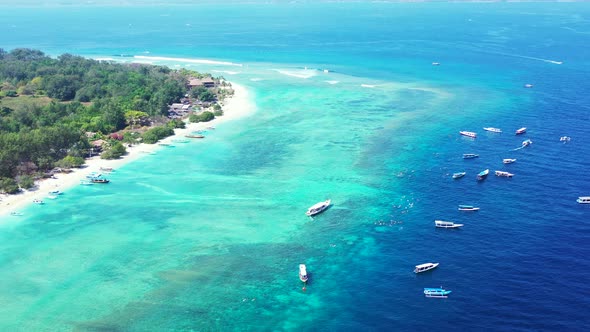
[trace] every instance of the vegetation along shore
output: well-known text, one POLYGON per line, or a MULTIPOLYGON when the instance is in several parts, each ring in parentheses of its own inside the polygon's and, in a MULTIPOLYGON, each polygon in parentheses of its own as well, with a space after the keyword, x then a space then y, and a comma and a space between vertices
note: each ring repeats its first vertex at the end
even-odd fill
MULTIPOLYGON (((40 180, 47 179, 54 183, 51 188, 59 186, 66 173, 78 174, 69 178, 78 178, 80 166, 119 164, 122 156, 129 155, 126 160, 134 159, 130 155, 137 155, 138 145, 142 144, 141 150, 146 150, 144 142, 151 145, 175 134, 185 134, 222 115, 232 108, 231 115, 220 118, 234 118, 251 110, 244 89, 221 78, 184 69, 176 70, 161 66, 141 64, 121 64, 108 61, 97 61, 67 54, 52 58, 37 50, 15 49, 9 52, 0 49, 0 193, 4 194, 0 206, 6 206, 15 201, 10 196, 28 197, 27 193, 42 192, 40 180), (238 99, 236 91, 242 92, 238 99)), ((87 166, 84 173, 91 170, 87 166)))

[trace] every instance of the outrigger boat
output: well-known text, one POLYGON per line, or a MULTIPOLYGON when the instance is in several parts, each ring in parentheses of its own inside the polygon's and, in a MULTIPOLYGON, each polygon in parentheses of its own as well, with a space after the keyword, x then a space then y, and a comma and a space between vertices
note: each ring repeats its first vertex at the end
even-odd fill
POLYGON ((454 179, 458 179, 466 175, 466 172, 459 172, 457 173, 453 173, 452 178, 454 179))
POLYGON ((479 207, 475 207, 471 205, 459 205, 458 208, 459 211, 478 211, 480 209, 479 207))
POLYGON ((479 157, 479 155, 477 154, 469 153, 467 154, 463 154, 463 159, 470 159, 479 157))
POLYGON ((492 127, 484 127, 483 129, 487 131, 497 133, 501 133, 502 131, 501 129, 492 127))
POLYGON ((435 220, 435 227, 440 228, 458 228, 464 226, 463 224, 456 224, 453 222, 447 221, 435 220))
POLYGON ((185 137, 190 138, 205 138, 205 136, 200 134, 191 134, 189 135, 185 135, 185 137))
POLYGON ((513 159, 507 158, 505 159, 503 159, 503 163, 506 164, 514 163, 517 159, 513 159))
POLYGON ((497 171, 499 170, 495 171, 495 175, 501 177, 512 177, 515 175, 513 174, 508 172, 502 171, 497 171))
POLYGON ((421 265, 416 265, 414 271, 416 273, 420 273, 425 272, 432 269, 436 268, 439 264, 440 263, 432 263, 428 262, 430 263, 419 264, 421 265))
POLYGON ((451 291, 446 290, 442 288, 424 288, 424 293, 426 297, 433 298, 447 298, 451 291))
POLYGON ((300 264, 299 267, 299 277, 302 282, 306 283, 308 280, 308 278, 306 270, 306 265, 304 264, 300 264))
POLYGON ((532 144, 532 141, 529 139, 526 140, 522 142, 522 147, 524 147, 528 146, 532 144))
POLYGON ((476 138, 477 136, 478 135, 474 132, 466 131, 460 131, 460 134, 464 136, 466 136, 472 138, 476 138))
POLYGON ((527 129, 526 127, 523 127, 521 128, 517 130, 516 130, 515 134, 518 135, 525 133, 527 129))
POLYGON ((579 197, 576 201, 580 204, 590 204, 590 196, 583 196, 579 197))
POLYGON ((311 217, 312 216, 316 215, 324 211, 330 206, 331 202, 331 200, 330 199, 326 200, 327 201, 317 203, 309 208, 306 213, 306 215, 311 217))

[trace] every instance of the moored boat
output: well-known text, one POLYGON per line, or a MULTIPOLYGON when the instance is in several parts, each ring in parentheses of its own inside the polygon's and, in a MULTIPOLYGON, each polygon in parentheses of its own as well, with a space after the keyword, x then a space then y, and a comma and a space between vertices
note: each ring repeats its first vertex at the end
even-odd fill
POLYGON ((463 159, 471 159, 479 157, 479 155, 478 154, 468 153, 467 154, 463 154, 463 159))
POLYGON ((576 201, 580 204, 590 204, 590 196, 583 196, 579 197, 576 201))
POLYGON ((431 270, 435 268, 440 264, 438 263, 432 263, 428 262, 430 263, 426 263, 418 265, 415 266, 414 273, 420 273, 425 272, 431 270))
POLYGON ((496 176, 503 177, 513 177, 514 175, 514 174, 504 171, 500 171, 496 170, 495 173, 496 176))
POLYGON ((505 158, 504 160, 503 158, 503 163, 506 164, 514 163, 517 159, 515 159, 505 158))
POLYGON ((477 179, 478 180, 483 180, 487 177, 489 173, 489 169, 487 169, 483 171, 479 173, 478 172, 477 179))
POLYGON ((114 169, 111 167, 101 167, 99 168, 101 171, 108 172, 112 172, 114 169))
POLYGON ((524 147, 528 146, 532 144, 532 141, 529 139, 526 140, 522 142, 522 147, 524 147))
POLYGON ((38 199, 34 199, 33 202, 33 203, 41 205, 42 204, 44 204, 43 200, 38 199))
POLYGON ((522 127, 522 128, 517 129, 515 133, 517 135, 519 135, 525 133, 527 129, 526 127, 522 127))
POLYGON ((466 131, 460 131, 460 134, 464 136, 466 136, 472 138, 476 138, 477 136, 478 135, 474 132, 466 131))
POLYGON ((101 183, 105 184, 110 182, 111 181, 105 178, 93 178, 89 180, 93 183, 101 183))
POLYGON ((502 131, 501 129, 492 127, 484 127, 483 129, 487 131, 497 133, 501 133, 502 131))
POLYGON ((464 226, 463 224, 457 224, 453 222, 449 221, 435 220, 435 227, 440 228, 458 228, 464 226))
POLYGON ((327 201, 317 203, 309 208, 306 213, 307 216, 313 216, 318 214, 324 211, 330 206, 331 202, 331 200, 330 199, 326 200, 327 201))
POLYGON ((459 211, 477 211, 481 208, 470 205, 459 205, 458 208, 459 211))
POLYGON ((308 278, 306 270, 306 265, 304 264, 300 264, 299 267, 299 277, 302 282, 304 282, 304 283, 308 281, 308 278))
POLYGON ((61 191, 57 190, 52 190, 54 191, 50 191, 49 194, 52 195, 61 195, 62 193, 61 191))
POLYGON ((426 297, 433 298, 447 298, 451 291, 446 290, 442 288, 424 288, 424 293, 426 297))
POLYGON ((185 137, 190 138, 205 138, 205 136, 200 134, 191 134, 189 135, 185 135, 185 137))
POLYGON ((18 212, 14 211, 9 214, 12 216, 23 216, 23 213, 18 212))
POLYGON ((452 178, 454 179, 458 179, 466 175, 466 172, 456 172, 458 173, 453 173, 452 178))

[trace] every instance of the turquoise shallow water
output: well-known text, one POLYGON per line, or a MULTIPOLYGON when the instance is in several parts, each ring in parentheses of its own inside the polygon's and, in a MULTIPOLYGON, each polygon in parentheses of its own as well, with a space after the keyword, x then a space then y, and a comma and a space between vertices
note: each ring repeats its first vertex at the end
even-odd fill
POLYGON ((582 310, 588 290, 588 209, 574 203, 577 196, 587 194, 590 182, 582 175, 587 163, 588 97, 583 91, 587 84, 587 5, 414 5, 368 4, 252 6, 246 16, 242 7, 212 6, 105 8, 14 9, 2 11, 0 19, 13 32, 4 38, 5 47, 36 46, 50 53, 68 52, 129 62, 133 58, 114 54, 175 57, 179 61, 140 59, 160 64, 210 71, 248 87, 258 109, 253 116, 220 125, 203 140, 161 149, 113 172, 109 186, 76 187, 44 206, 29 206, 24 217, 3 219, 0 234, 0 302, 0 326, 7 330, 143 331, 148 330, 452 330, 576 330, 590 325, 582 310), (486 168, 510 170, 517 175, 512 179, 489 178, 477 184, 474 174, 486 168), (312 221, 303 214, 308 206, 330 197, 335 205, 312 221), (421 288, 442 286, 454 291, 447 300, 424 299, 421 288), (433 219, 448 219, 467 224, 461 231, 435 230, 433 219), (441 262, 439 269, 417 277, 412 266, 429 261, 441 262), (297 265, 306 262, 311 279, 304 293, 297 275, 297 265), (483 209, 473 215, 456 212, 457 204, 476 204, 483 209), (230 61, 242 66, 194 63, 186 58, 230 61), (196 30, 197 14, 217 18, 196 30), (459 137, 458 130, 478 131, 476 141, 459 137), (503 127, 503 134, 486 134, 480 127, 503 127), (514 151, 526 137, 535 141, 530 148, 514 151), (530 128, 525 137, 513 136, 513 130, 522 126, 530 128), (469 175, 455 182, 449 175, 463 169, 469 175), (462 160, 462 153, 480 153, 478 160, 462 160), (502 166, 501 158, 518 158, 514 165, 502 166), (560 135, 573 136, 571 143, 559 143, 560 135), (533 89, 522 88, 531 81, 533 89))

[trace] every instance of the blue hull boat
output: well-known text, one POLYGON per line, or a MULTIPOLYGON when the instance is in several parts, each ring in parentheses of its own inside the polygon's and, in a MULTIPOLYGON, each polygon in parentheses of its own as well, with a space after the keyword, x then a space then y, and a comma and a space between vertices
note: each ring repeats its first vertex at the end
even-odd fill
POLYGON ((439 298, 447 298, 451 291, 446 290, 441 288, 424 288, 424 293, 426 297, 439 298))

